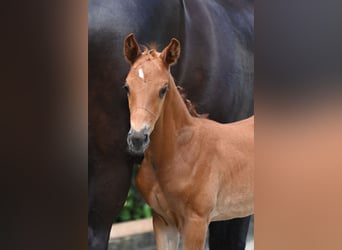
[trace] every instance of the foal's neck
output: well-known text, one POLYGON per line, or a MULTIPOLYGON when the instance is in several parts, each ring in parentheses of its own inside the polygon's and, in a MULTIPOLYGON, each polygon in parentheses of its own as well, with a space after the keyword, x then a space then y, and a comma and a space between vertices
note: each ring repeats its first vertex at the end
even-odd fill
POLYGON ((153 156, 163 157, 168 156, 172 157, 176 152, 177 147, 176 143, 177 141, 177 137, 180 133, 186 127, 190 129, 194 122, 195 117, 192 117, 177 88, 173 79, 170 74, 169 88, 166 95, 161 114, 158 120, 152 133, 151 138, 150 150, 153 156))

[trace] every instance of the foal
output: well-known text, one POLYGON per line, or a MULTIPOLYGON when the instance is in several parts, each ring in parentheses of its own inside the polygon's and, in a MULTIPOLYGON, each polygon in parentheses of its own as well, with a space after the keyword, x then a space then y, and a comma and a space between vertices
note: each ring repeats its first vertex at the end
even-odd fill
POLYGON ((124 54, 131 67, 124 86, 127 92, 129 103, 131 128, 127 138, 129 150, 137 154, 144 154, 144 158, 136 179, 137 186, 142 195, 153 210, 153 225, 158 249, 178 249, 179 234, 183 236, 184 249, 203 249, 207 229, 209 222, 247 216, 253 214, 254 148, 254 117, 237 122, 226 124, 222 124, 203 118, 196 118, 191 116, 176 86, 170 71, 170 66, 175 64, 180 54, 180 42, 173 38, 165 49, 160 53, 152 49, 142 52, 133 34, 129 34, 124 41, 124 54))

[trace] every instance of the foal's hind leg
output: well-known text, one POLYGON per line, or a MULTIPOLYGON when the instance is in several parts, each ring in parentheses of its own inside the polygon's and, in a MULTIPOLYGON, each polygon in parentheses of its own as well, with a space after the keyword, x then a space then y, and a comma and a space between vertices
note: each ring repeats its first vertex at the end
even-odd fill
POLYGON ((203 250, 205 245, 206 234, 208 226, 208 220, 199 216, 195 215, 188 217, 186 222, 182 231, 183 241, 183 250, 203 250))
POLYGON ((173 225, 167 225, 165 221, 157 214, 153 212, 153 224, 156 242, 157 246, 157 250, 176 250, 178 249, 179 241, 179 232, 177 228, 173 225))

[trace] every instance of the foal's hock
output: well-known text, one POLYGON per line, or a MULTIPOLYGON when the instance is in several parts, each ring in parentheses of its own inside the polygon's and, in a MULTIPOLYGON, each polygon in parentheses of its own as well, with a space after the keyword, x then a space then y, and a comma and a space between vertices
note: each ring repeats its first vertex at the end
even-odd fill
POLYGON ((237 122, 226 124, 221 124, 204 118, 192 117, 179 92, 170 71, 170 66, 176 63, 180 54, 180 42, 173 38, 165 49, 160 53, 153 49, 142 51, 132 33, 125 38, 124 47, 125 58, 131 65, 124 88, 126 89, 129 103, 131 127, 127 137, 128 149, 135 154, 144 153, 144 159, 136 179, 137 186, 144 198, 153 209, 153 224, 158 249, 178 249, 179 234, 183 237, 184 249, 203 249, 207 229, 209 222, 247 216, 253 214, 254 158, 254 117, 237 122))

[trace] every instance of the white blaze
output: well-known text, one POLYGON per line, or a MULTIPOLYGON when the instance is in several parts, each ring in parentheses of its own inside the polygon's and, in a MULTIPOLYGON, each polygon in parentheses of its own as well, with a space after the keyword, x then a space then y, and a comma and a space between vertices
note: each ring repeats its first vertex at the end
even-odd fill
POLYGON ((139 76, 140 78, 144 79, 144 74, 142 68, 139 68, 138 70, 139 76))

